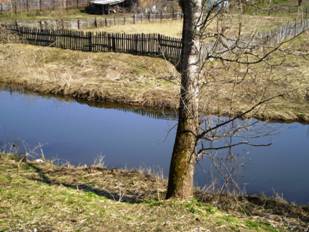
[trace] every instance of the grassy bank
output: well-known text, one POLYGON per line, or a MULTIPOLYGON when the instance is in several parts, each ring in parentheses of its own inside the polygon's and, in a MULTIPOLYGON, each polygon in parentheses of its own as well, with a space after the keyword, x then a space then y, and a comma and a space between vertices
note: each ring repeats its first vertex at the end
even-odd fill
MULTIPOLYGON (((179 87, 179 76, 174 68, 170 63, 158 58, 142 57, 124 54, 104 53, 90 53, 18 44, 0 44, 0 51, 1 56, 0 63, 0 83, 6 87, 32 91, 41 94, 49 94, 68 97, 90 102, 100 102, 104 101, 127 104, 133 106, 145 106, 157 109, 176 109, 178 105, 179 87)), ((217 62, 208 62, 207 68, 209 79, 208 84, 201 90, 201 112, 220 115, 233 114, 247 110, 266 89, 269 96, 283 93, 283 97, 277 98, 270 102, 252 116, 262 119, 309 122, 309 84, 308 61, 302 54, 309 48, 308 33, 293 42, 293 44, 286 48, 289 54, 279 54, 272 58, 271 62, 285 61, 281 66, 272 66, 270 70, 261 65, 254 66, 251 72, 252 76, 239 82, 239 71, 243 68, 239 66, 233 66, 227 69, 224 64, 217 62)))
POLYGON ((160 178, 138 171, 134 171, 114 169, 107 169, 99 166, 75 167, 69 165, 59 166, 47 161, 42 162, 26 161, 14 155, 0 154, 0 231, 25 231, 37 229, 37 231, 198 231, 288 231, 292 227, 301 230, 308 224, 308 212, 304 209, 284 203, 281 211, 270 210, 257 205, 247 213, 243 210, 223 210, 211 203, 198 200, 185 201, 163 200, 166 181, 160 178))
MULTIPOLYGON (((114 17, 114 15, 95 15, 86 13, 83 9, 69 9, 67 10, 47 10, 41 11, 21 12, 16 14, 14 13, 1 13, 0 16, 0 21, 22 20, 47 20, 52 19, 57 20, 61 19, 65 20, 72 19, 82 19, 98 17, 97 18, 103 17, 106 18, 110 17, 114 17)), ((122 16, 128 14, 117 14, 117 16, 122 16)))
POLYGON ((78 99, 90 101, 102 101, 117 102, 126 104, 139 106, 143 105, 147 106, 166 107, 175 108, 178 88, 170 79, 169 68, 174 69, 163 60, 122 54, 108 53, 92 53, 76 52, 67 50, 37 47, 25 45, 10 44, 8 45, 0 45, 2 54, 0 69, 3 71, 0 78, 1 83, 11 87, 22 88, 42 94, 51 94, 61 96, 73 97, 78 99))
MULTIPOLYGON (((239 30, 239 23, 241 23, 242 29, 242 34, 249 33, 249 35, 253 31, 268 31, 279 26, 287 22, 292 19, 289 17, 278 17, 266 16, 262 17, 258 16, 243 15, 241 16, 233 14, 228 14, 224 16, 225 21, 224 24, 227 29, 225 33, 232 34, 238 34, 239 30)), ((85 31, 103 31, 109 33, 124 33, 128 34, 143 33, 158 33, 169 36, 176 37, 181 37, 182 31, 182 20, 168 20, 161 22, 147 22, 135 24, 119 25, 107 27, 99 28, 88 29, 85 31)), ((217 26, 218 26, 217 21, 213 21, 208 25, 207 30, 208 33, 216 33, 218 29, 217 26)))

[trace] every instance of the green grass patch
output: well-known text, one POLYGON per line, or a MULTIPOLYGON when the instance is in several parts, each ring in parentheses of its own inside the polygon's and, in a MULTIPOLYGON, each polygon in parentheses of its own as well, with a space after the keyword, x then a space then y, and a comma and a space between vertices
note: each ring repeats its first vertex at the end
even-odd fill
MULTIPOLYGON (((173 200, 166 201, 153 199, 143 200, 137 202, 130 202, 114 200, 103 194, 73 186, 70 179, 71 173, 81 186, 90 184, 85 175, 96 176, 110 175, 100 169, 95 169, 87 174, 88 169, 60 167, 48 162, 42 163, 24 162, 20 163, 15 156, 0 154, 0 231, 31 231, 35 230, 42 231, 193 231, 198 228, 202 231, 223 231, 219 228, 224 227, 224 231, 277 231, 266 222, 249 219, 225 213, 213 206, 194 200, 185 202, 173 200), (40 177, 44 175, 51 180, 49 184, 40 177), (60 178, 64 182, 57 183, 60 178)), ((102 186, 98 179, 93 185, 98 187, 102 191, 109 186, 102 186)), ((114 177, 119 182, 123 181, 120 172, 114 177)), ((126 174, 137 181, 138 177, 127 171, 126 174)), ((139 176, 146 183, 145 177, 139 176)))
POLYGON ((267 230, 268 231, 274 232, 278 232, 280 231, 276 229, 269 224, 264 222, 259 221, 255 221, 250 220, 246 221, 246 226, 251 229, 253 229, 257 231, 267 230))

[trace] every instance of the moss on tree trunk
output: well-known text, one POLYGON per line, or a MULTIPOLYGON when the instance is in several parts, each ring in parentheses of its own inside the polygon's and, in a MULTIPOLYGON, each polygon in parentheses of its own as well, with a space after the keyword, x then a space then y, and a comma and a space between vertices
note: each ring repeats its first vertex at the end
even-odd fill
POLYGON ((193 197, 193 187, 194 169, 196 158, 195 153, 196 141, 199 123, 199 116, 198 112, 199 104, 199 86, 198 79, 200 72, 200 63, 199 56, 200 46, 198 21, 201 15, 202 4, 202 0, 182 0, 180 2, 184 15, 183 32, 182 39, 183 45, 180 69, 181 75, 181 91, 178 126, 172 157, 170 168, 169 181, 168 185, 167 198, 172 198, 172 197, 185 199, 193 197))

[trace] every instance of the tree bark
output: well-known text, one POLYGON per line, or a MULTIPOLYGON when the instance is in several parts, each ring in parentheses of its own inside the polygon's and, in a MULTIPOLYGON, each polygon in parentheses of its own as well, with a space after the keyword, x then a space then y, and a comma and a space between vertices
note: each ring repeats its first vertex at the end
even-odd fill
POLYGON ((180 68, 181 76, 181 90, 178 125, 176 136, 170 167, 168 186, 166 198, 176 198, 187 199, 193 197, 193 189, 194 169, 196 161, 195 150, 199 124, 199 116, 198 112, 199 104, 199 84, 200 62, 199 58, 200 50, 200 40, 199 38, 200 26, 198 22, 200 19, 202 7, 202 0, 180 0, 180 4, 184 15, 184 19, 182 37, 182 51, 180 68))

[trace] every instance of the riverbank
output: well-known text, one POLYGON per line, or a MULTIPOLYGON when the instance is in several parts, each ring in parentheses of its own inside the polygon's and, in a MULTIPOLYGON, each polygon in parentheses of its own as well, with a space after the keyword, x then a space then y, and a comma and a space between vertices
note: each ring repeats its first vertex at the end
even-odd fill
POLYGON ((141 171, 132 170, 106 169, 102 163, 97 163, 91 166, 74 167, 70 165, 57 165, 49 161, 41 160, 30 161, 16 155, 0 154, 0 230, 14 230, 63 231, 168 231, 289 231, 304 231, 309 222, 309 212, 307 208, 288 204, 282 200, 269 200, 253 197, 247 199, 223 198, 219 201, 216 197, 199 193, 193 201, 164 201, 166 181, 160 177, 141 171))
MULTIPOLYGON (((168 62, 158 58, 142 57, 124 54, 104 53, 90 53, 27 45, 15 44, 0 44, 1 57, 0 64, 0 84, 8 88, 26 90, 44 95, 51 95, 68 97, 89 102, 100 102, 104 101, 142 107, 151 107, 159 110, 164 109, 174 110, 178 108, 179 86, 179 76, 174 67, 168 62)), ((284 97, 277 98, 270 102, 258 111, 253 112, 247 116, 267 120, 275 120, 309 122, 309 84, 308 61, 301 57, 297 57, 293 54, 285 55, 286 62, 280 66, 271 68, 272 73, 270 77, 268 68, 259 65, 250 71, 253 75, 247 79, 239 81, 239 76, 234 73, 233 66, 228 70, 218 63, 210 62, 208 75, 212 77, 206 86, 201 90, 201 111, 207 114, 230 115, 245 111, 261 97, 261 92, 265 97, 280 94, 284 97), (239 83, 235 86, 235 80, 239 83)), ((307 34, 297 40, 287 49, 300 53, 309 47, 309 42, 306 38, 307 34)), ((278 61, 283 55, 272 58, 278 61)))

